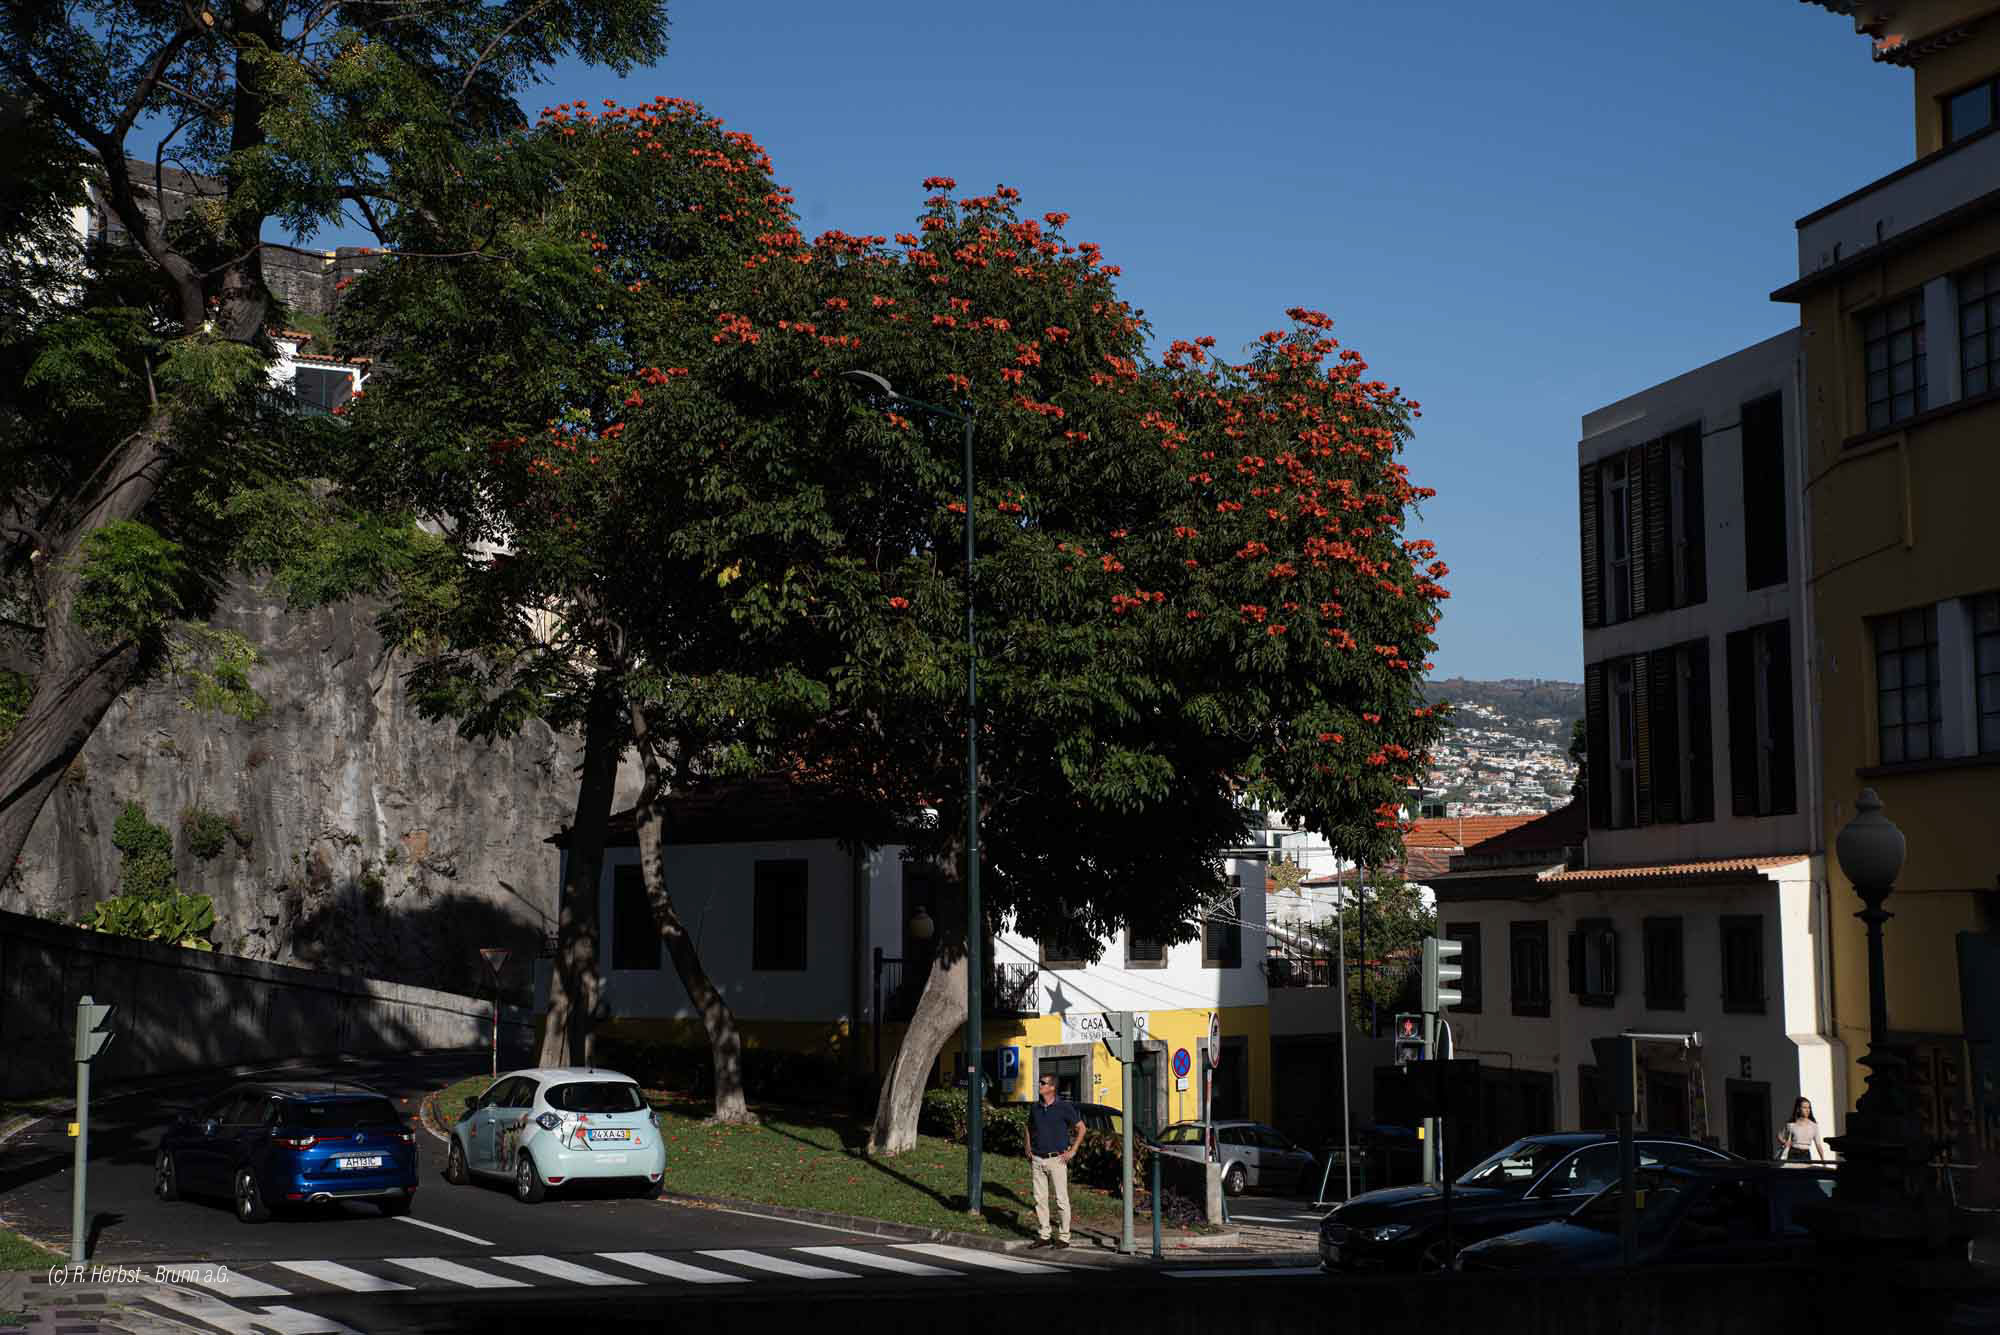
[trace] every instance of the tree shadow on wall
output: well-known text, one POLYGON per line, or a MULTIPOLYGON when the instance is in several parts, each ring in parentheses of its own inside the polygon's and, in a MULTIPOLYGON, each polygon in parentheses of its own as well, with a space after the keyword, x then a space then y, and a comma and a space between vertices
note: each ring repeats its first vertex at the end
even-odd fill
POLYGON ((288 953, 280 961, 310 968, 486 998, 494 996, 496 979, 479 952, 498 947, 509 952, 497 980, 503 1004, 526 1005, 532 990, 533 967, 544 943, 542 921, 525 901, 497 901, 419 882, 398 889, 383 877, 363 877, 285 887, 279 892, 278 922, 268 936, 288 953))

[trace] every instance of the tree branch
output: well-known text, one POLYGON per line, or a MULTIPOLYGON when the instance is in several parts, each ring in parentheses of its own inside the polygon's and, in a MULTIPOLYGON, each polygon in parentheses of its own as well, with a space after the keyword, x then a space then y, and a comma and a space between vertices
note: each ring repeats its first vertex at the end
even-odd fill
POLYGON ((497 47, 523 23, 548 7, 549 0, 540 1, 526 10, 505 26, 486 46, 468 69, 460 87, 454 95, 447 110, 455 109, 464 97, 477 74, 497 47))

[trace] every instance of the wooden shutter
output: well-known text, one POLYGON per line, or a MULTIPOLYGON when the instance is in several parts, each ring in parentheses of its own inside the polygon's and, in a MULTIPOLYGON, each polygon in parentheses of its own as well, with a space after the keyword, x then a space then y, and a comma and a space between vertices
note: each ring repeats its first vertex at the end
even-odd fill
POLYGON ((1672 563, 1671 504, 1672 493, 1668 465, 1667 441, 1663 438, 1644 445, 1644 493, 1647 503, 1644 519, 1645 539, 1643 550, 1646 585, 1651 594, 1653 610, 1663 610, 1675 605, 1672 563))
POLYGON ((1631 658, 1632 688, 1630 699, 1633 713, 1634 807, 1634 825, 1649 826, 1654 820, 1652 794, 1652 758, 1654 751, 1650 734, 1649 683, 1651 654, 1643 653, 1631 658))
POLYGON ((1632 616, 1636 617, 1654 610, 1648 578, 1647 561, 1646 518, 1650 503, 1642 447, 1626 451, 1627 507, 1627 544, 1632 616))
POLYGON ((1583 623, 1586 628, 1596 628, 1602 624, 1602 551, 1599 520, 1600 495, 1598 467, 1595 463, 1581 467, 1579 486, 1581 553, 1581 580, 1583 623))
POLYGON ((1586 712, 1586 775, 1588 787, 1588 825, 1594 828, 1609 828, 1611 820, 1611 773, 1612 761, 1606 693, 1605 664, 1597 663, 1586 666, 1585 700, 1586 712))
POLYGON ((1693 427, 1680 434, 1684 461, 1684 530, 1688 554, 1687 594, 1684 605, 1696 605, 1706 600, 1705 515, 1702 461, 1703 443, 1699 427, 1693 427))
POLYGON ((1619 952, 1620 948, 1619 934, 1614 928, 1603 928, 1601 932, 1604 963, 1604 995, 1616 997, 1620 986, 1619 952))
POLYGON ((1673 649, 1652 653, 1646 680, 1635 682, 1635 690, 1648 696, 1647 715, 1650 733, 1652 822, 1674 823, 1684 819, 1680 778, 1681 761, 1686 749, 1682 742, 1677 673, 1680 653, 1689 651, 1673 649))
POLYGON ((1689 645, 1689 718, 1687 722, 1688 745, 1692 752, 1691 769, 1691 790, 1685 797, 1685 820, 1708 821, 1714 819, 1713 755, 1710 650, 1709 641, 1705 638, 1689 645))
POLYGON ((1733 813, 1738 816, 1757 815, 1756 712, 1754 644, 1755 632, 1746 630, 1729 634, 1726 643, 1728 738, 1733 813))
POLYGON ((1582 930, 1571 930, 1567 936, 1568 958, 1568 989, 1571 994, 1581 996, 1585 991, 1584 963, 1585 949, 1582 930))
POLYGON ((1783 447, 1782 397, 1772 395, 1742 406, 1740 430, 1744 495, 1745 588, 1754 590, 1787 581, 1787 504, 1783 447))
POLYGON ((1764 628, 1772 660, 1767 682, 1767 708, 1771 722, 1772 744, 1771 771, 1772 814, 1791 814, 1797 811, 1797 790, 1792 698, 1791 643, 1788 622, 1781 621, 1764 628))

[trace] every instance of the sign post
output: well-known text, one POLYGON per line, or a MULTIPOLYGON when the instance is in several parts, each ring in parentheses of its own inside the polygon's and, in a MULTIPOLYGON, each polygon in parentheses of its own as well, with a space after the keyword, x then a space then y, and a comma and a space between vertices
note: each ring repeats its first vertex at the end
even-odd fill
POLYGON ((80 997, 77 1006, 74 1053, 76 1069, 76 1111, 70 1258, 71 1264, 80 1265, 85 1261, 86 1225, 86 1182, 88 1146, 90 1079, 92 1062, 112 1038, 110 1023, 118 1007, 113 1003, 98 1004, 87 994, 80 997))
POLYGON ((1104 1043, 1121 1066, 1121 1093, 1123 1214, 1121 1254, 1131 1255, 1134 1251, 1133 1157, 1133 1070, 1137 1039, 1135 1017, 1132 1012, 1105 1012, 1106 1031, 1104 1043))
POLYGON ((480 948, 480 954, 492 975, 494 991, 491 1018, 491 1078, 497 1080, 497 1012, 500 983, 500 973, 511 953, 508 948, 489 948, 480 948))

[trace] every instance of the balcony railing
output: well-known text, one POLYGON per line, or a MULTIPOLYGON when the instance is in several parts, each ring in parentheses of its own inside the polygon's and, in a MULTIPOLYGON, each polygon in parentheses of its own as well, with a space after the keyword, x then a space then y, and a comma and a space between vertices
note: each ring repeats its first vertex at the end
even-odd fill
POLYGON ((1798 223, 1799 277, 1803 279, 1990 193, 2000 181, 2000 131, 1990 131, 1920 159, 1812 213, 1798 223))
POLYGON ((1310 988, 1331 986, 1334 972, 1334 961, 1324 958, 1307 958, 1295 956, 1274 956, 1265 960, 1263 966, 1269 986, 1273 988, 1310 988))
MULTIPOLYGON (((995 1017, 1033 1016, 1041 1013, 1037 991, 1039 969, 1031 964, 997 964, 989 967, 982 993, 982 1014, 995 1017)), ((886 1022, 906 1022, 912 1018, 929 974, 929 962, 923 960, 916 968, 906 968, 905 961, 885 958, 880 963, 879 989, 881 1017, 886 1022)))

